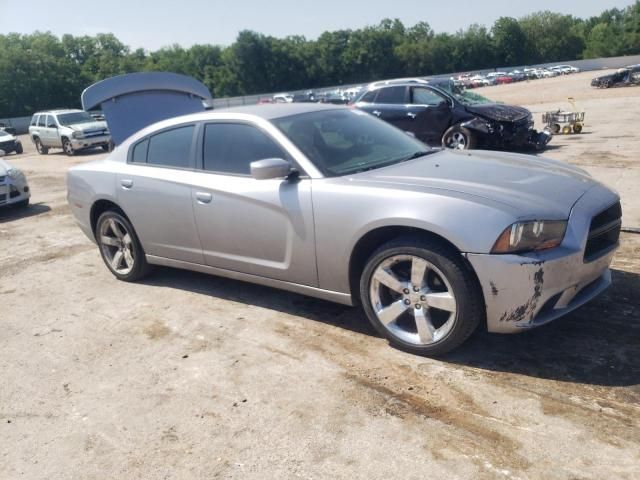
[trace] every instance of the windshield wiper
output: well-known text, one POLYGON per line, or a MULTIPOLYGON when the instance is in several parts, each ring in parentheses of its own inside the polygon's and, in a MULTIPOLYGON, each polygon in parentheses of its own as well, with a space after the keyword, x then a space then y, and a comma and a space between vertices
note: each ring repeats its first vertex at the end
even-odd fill
POLYGON ((382 168, 404 162, 422 157, 435 152, 437 150, 425 150, 423 151, 417 151, 405 157, 388 162, 364 166, 360 168, 351 171, 345 172, 341 172, 341 174, 349 174, 360 173, 368 171, 375 169, 382 168))
POLYGON ((434 152, 434 150, 425 150, 423 151, 417 151, 406 157, 404 157, 398 161, 398 163, 407 161, 411 160, 425 156, 434 152))

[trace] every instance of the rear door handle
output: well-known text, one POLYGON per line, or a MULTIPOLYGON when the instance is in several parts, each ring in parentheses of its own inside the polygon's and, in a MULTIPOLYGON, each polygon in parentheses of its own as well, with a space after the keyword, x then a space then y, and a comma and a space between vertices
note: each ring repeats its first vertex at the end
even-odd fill
POLYGON ((210 203, 212 200, 212 196, 210 193, 204 192, 196 192, 196 198, 199 203, 206 204, 210 203))
POLYGON ((407 115, 409 117, 413 119, 415 119, 417 115, 417 114, 412 112, 408 112, 407 115))
POLYGON ((381 115, 381 112, 377 110, 375 110, 371 113, 374 115, 378 117, 381 115))
POLYGON ((129 179, 121 179, 120 184, 121 182, 122 187, 126 189, 131 189, 133 186, 133 180, 129 179))

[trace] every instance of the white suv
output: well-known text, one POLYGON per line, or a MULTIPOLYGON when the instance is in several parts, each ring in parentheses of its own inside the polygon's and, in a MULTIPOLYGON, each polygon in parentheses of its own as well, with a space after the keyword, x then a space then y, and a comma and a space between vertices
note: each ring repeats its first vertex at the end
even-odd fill
POLYGON ((29 128, 29 135, 40 154, 47 154, 50 148, 62 148, 67 155, 71 155, 80 150, 96 147, 101 147, 106 151, 110 149, 111 137, 106 122, 102 121, 97 121, 86 112, 82 110, 52 110, 54 111, 39 112, 33 115, 29 128))

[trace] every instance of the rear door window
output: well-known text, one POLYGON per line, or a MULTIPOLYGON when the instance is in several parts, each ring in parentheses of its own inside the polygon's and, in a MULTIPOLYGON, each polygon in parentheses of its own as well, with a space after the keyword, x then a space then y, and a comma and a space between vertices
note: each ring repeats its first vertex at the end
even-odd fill
POLYGON ((131 161, 135 163, 147 163, 147 155, 149 143, 149 139, 147 139, 135 145, 131 157, 131 161))
POLYGON ((153 136, 149 140, 147 158, 148 164, 178 168, 189 168, 191 165, 190 159, 193 140, 194 126, 190 125, 162 132, 153 136))
POLYGON ((381 88, 378 92, 376 99, 376 103, 383 104, 405 104, 406 102, 405 96, 406 92, 406 87, 402 86, 396 86, 394 87, 389 87, 381 88))

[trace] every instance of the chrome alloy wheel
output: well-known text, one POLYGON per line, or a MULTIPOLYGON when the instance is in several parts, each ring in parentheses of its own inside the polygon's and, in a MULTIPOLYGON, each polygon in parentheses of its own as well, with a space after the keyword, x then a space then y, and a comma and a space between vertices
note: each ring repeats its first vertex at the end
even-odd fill
POLYGON ((127 275, 133 270, 135 263, 134 249, 131 235, 128 231, 125 225, 115 218, 110 218, 101 223, 100 230, 99 243, 104 256, 110 267, 115 272, 122 275, 127 275))
POLYGON ((378 319, 391 334, 404 341, 414 345, 430 345, 444 338, 451 330, 456 319, 457 303, 452 287, 442 272, 432 264, 422 258, 411 255, 395 255, 386 259, 379 264, 371 277, 369 286, 371 303, 378 319))
POLYGON ((456 149, 460 149, 464 150, 467 144, 467 140, 465 135, 460 132, 455 132, 448 138, 447 145, 448 148, 456 149))

